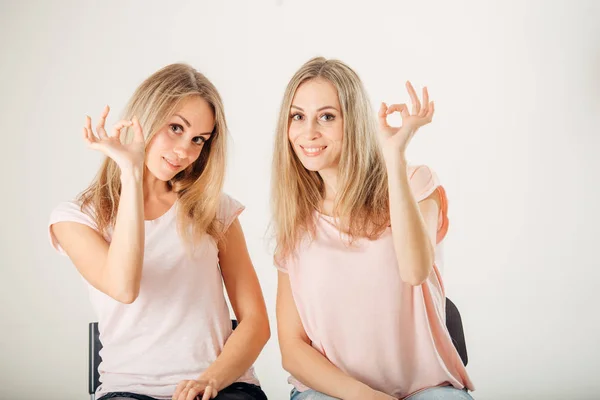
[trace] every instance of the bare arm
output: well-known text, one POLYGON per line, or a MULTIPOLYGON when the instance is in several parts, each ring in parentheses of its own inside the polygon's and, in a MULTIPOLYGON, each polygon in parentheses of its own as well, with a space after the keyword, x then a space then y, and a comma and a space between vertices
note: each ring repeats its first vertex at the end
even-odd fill
POLYGON ((334 365, 324 356, 312 347, 309 339, 304 329, 297 310, 292 294, 289 277, 286 273, 279 271, 278 276, 277 307, 277 319, 279 343, 282 356, 283 368, 304 384, 315 390, 340 399, 394 399, 392 397, 376 391, 359 381, 347 375, 334 365))
POLYGON ((270 336, 269 323, 265 304, 259 282, 248 252, 241 225, 236 218, 226 233, 223 246, 219 246, 219 258, 223 278, 230 302, 239 324, 228 339, 220 355, 204 372, 199 379, 218 391, 232 384, 246 371, 252 366, 270 336))
POLYGON ((423 107, 412 85, 407 81, 406 86, 412 102, 412 112, 409 112, 407 104, 394 104, 389 107, 383 102, 378 113, 379 120, 380 142, 387 168, 390 206, 390 218, 394 246, 399 268, 400 276, 403 281, 415 286, 423 283, 431 272, 435 258, 434 250, 436 242, 437 220, 439 209, 439 197, 436 193, 418 204, 412 195, 409 183, 405 151, 409 143, 419 128, 431 122, 434 114, 434 103, 430 102, 427 88, 423 88, 423 107), (402 119, 402 126, 397 127, 390 126, 387 122, 387 116, 395 112, 400 112, 402 119))
POLYGON ((61 222, 53 224, 50 228, 60 244, 83 277, 97 289, 118 301, 124 303, 132 303, 138 296, 142 271, 144 247, 144 214, 142 181, 144 157, 144 138, 141 127, 135 117, 130 121, 121 121, 113 127, 112 135, 108 136, 104 128, 104 123, 109 111, 108 105, 104 110, 97 128, 98 138, 92 132, 91 119, 87 116, 84 138, 90 147, 101 151, 116 162, 121 170, 121 194, 110 246, 100 234, 88 226, 74 222, 61 222), (129 144, 122 144, 120 138, 121 129, 132 125, 135 133, 133 142, 129 144))
POLYGON ((121 197, 111 243, 109 245, 100 234, 88 226, 75 222, 60 222, 52 225, 51 229, 58 241, 80 273, 92 286, 118 301, 124 303, 131 303, 136 299, 139 292, 142 268, 144 247, 143 196, 141 186, 141 178, 132 175, 127 178, 123 177, 121 197))
POLYGON ((426 280, 432 270, 435 259, 435 249, 439 207, 439 195, 437 191, 418 204, 411 192, 406 163, 400 163, 388 167, 388 172, 390 207, 390 218, 394 247, 402 280, 412 285, 420 285, 426 280))

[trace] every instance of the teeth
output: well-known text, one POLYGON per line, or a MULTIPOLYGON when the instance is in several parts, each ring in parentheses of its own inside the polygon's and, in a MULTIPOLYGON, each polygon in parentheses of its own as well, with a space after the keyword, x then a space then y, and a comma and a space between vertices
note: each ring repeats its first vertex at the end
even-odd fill
POLYGON ((325 147, 320 147, 306 148, 305 146, 304 150, 309 153, 315 153, 320 151, 324 149, 326 147, 324 146, 325 147))

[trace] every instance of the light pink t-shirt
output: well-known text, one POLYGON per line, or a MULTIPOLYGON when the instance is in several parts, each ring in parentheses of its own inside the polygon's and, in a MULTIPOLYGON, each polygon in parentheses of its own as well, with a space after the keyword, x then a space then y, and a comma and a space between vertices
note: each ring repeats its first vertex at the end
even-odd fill
MULTIPOLYGON (((448 383, 456 387, 474 389, 458 353, 453 345, 445 324, 445 294, 440 272, 436 265, 427 280, 422 285, 414 287, 401 280, 390 227, 377 240, 359 239, 350 247, 343 241, 348 235, 340 235, 332 217, 317 213, 316 236, 312 241, 307 238, 301 242, 296 252, 277 267, 288 273, 294 300, 305 330, 314 348, 347 374, 377 390, 402 398, 422 389, 448 383)), ((409 167, 411 190, 417 201, 424 200, 437 189, 441 199, 437 239, 438 245, 445 236, 448 226, 446 194, 433 171, 425 166, 409 167)), ((298 390, 303 391, 309 388, 291 376, 290 381, 298 390)), ((436 249, 436 264, 440 263, 439 244, 436 249)))
MULTIPOLYGON (((171 399, 177 384, 182 380, 195 379, 217 358, 232 330, 230 315, 224 295, 223 282, 218 263, 218 251, 214 238, 205 234, 191 259, 187 254, 177 230, 176 217, 177 201, 172 208, 159 218, 145 222, 145 249, 141 284, 138 298, 130 305, 118 302, 88 284, 90 299, 98 317, 100 337, 103 347, 100 353, 102 360, 99 369, 101 384, 96 393, 97 398, 108 392, 132 392, 160 399, 171 399)), ((89 214, 81 212, 79 205, 74 202, 67 202, 59 205, 51 214, 49 225, 62 221, 75 221, 97 230, 96 224, 89 214)), ((216 216, 228 227, 245 207, 224 193, 216 216)), ((237 380, 259 385, 252 367, 237 380)), ((63 254, 64 252, 50 231, 50 239, 53 247, 63 254)), ((105 239, 110 243, 110 234, 105 239)))

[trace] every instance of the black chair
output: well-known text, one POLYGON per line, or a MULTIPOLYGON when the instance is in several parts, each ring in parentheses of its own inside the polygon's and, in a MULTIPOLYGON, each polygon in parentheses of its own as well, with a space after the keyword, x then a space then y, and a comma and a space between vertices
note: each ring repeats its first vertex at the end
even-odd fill
MULTIPOLYGON (((101 361, 99 353, 102 348, 102 344, 99 338, 98 322, 93 322, 89 324, 88 334, 89 332, 89 353, 88 376, 88 392, 90 395, 91 400, 95 400, 95 394, 96 390, 100 384, 99 377, 98 367, 101 361)), ((232 320, 232 328, 235 330, 238 324, 237 320, 232 320)))
POLYGON ((446 325, 453 343, 462 360, 463 364, 466 366, 468 362, 466 343, 463 329, 462 320, 458 309, 454 303, 448 298, 446 298, 446 325))

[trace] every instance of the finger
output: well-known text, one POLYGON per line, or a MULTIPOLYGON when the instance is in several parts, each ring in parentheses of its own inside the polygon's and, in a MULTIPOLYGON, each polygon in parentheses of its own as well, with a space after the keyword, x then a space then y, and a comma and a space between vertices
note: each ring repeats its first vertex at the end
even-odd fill
POLYGON ((178 400, 179 396, 185 387, 187 383, 187 381, 181 381, 177 386, 175 391, 172 397, 172 400, 178 400))
POLYGON ((410 81, 407 81, 406 86, 410 96, 412 105, 413 105, 412 112, 413 115, 418 115, 420 111, 421 105, 421 104, 417 95, 410 81))
POLYGON ((399 112, 401 115, 403 119, 404 119, 410 116, 407 105, 403 103, 404 104, 394 104, 389 107, 387 111, 388 115, 394 112, 399 112))
POLYGON ((434 114, 434 103, 432 100, 429 104, 429 109, 427 114, 426 117, 428 120, 429 121, 431 122, 434 114))
POLYGON ((91 125, 91 117, 90 117, 86 115, 86 123, 85 128, 87 132, 88 139, 92 142, 94 142, 96 141, 96 137, 93 132, 91 125))
POLYGON ((214 397, 213 395, 213 391, 211 386, 207 386, 202 397, 202 400, 209 400, 214 397))
POLYGON ((187 400, 195 400, 198 396, 202 394, 202 389, 200 385, 196 385, 189 388, 186 398, 184 399, 187 400))
POLYGON ((124 127, 128 127, 132 125, 132 122, 127 120, 122 120, 113 126, 113 127, 111 136, 120 138, 121 131, 124 127))
POLYGON ((429 108, 429 98, 428 91, 426 87, 424 87, 423 90, 423 105, 420 111, 419 116, 420 117, 424 117, 428 114, 429 108))
POLYGON ((387 113, 388 107, 383 101, 378 112, 378 120, 381 127, 385 127, 385 128, 389 127, 389 125, 387 121, 387 113))
POLYGON ((132 119, 132 124, 135 136, 134 135, 134 140, 138 142, 144 142, 145 140, 142 128, 137 117, 135 115, 132 119))
POLYGON ((96 129, 100 138, 106 138, 108 137, 107 133, 105 129, 105 122, 107 117, 110 110, 109 106, 107 105, 106 105, 103 110, 102 112, 98 123, 96 129))
POLYGON ((95 143, 93 140, 93 136, 86 127, 83 127, 83 135, 84 139, 89 146, 93 145, 95 143))

